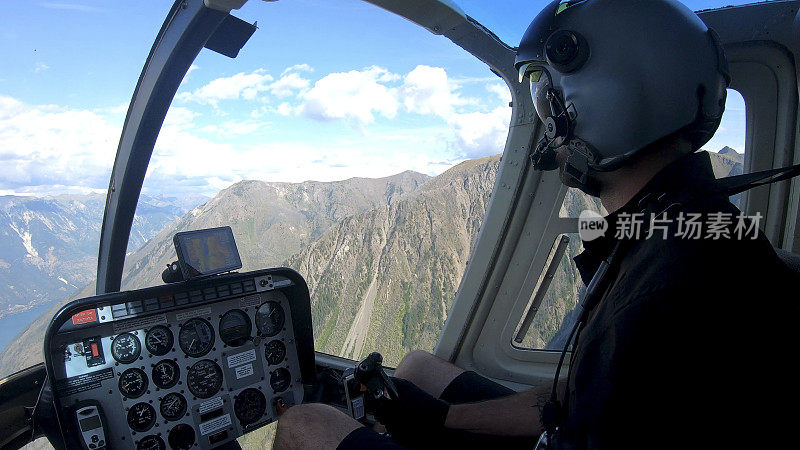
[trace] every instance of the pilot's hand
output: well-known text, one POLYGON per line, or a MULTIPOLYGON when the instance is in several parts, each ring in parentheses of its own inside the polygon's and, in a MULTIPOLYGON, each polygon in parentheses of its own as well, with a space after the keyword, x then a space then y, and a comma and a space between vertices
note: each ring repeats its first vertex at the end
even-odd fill
POLYGON ((420 439, 424 439, 428 433, 435 433, 443 429, 450 404, 429 394, 407 380, 399 378, 391 377, 397 389, 399 396, 398 400, 380 399, 375 406, 375 418, 383 424, 394 438, 401 443, 411 443, 420 439))

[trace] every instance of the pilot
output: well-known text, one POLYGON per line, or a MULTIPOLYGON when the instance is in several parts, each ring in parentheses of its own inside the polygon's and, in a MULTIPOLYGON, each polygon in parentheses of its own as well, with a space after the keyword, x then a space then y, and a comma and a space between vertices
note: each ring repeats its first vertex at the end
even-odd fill
POLYGON ((783 362, 796 359, 791 320, 798 320, 797 277, 781 261, 752 218, 744 217, 715 186, 710 157, 700 149, 719 127, 729 80, 726 58, 717 37, 691 10, 674 0, 554 0, 534 19, 520 42, 515 65, 527 83, 545 134, 532 156, 534 169, 557 170, 563 183, 600 199, 607 212, 608 233, 588 242, 575 262, 586 285, 594 281, 592 301, 578 318, 566 372, 557 385, 548 383, 519 393, 420 350, 406 355, 394 374, 400 400, 378 401, 376 415, 392 437, 375 432, 328 405, 312 404, 291 407, 279 420, 274 448, 383 448, 532 448, 544 433, 548 448, 742 448, 781 448, 796 423, 798 373, 783 362))

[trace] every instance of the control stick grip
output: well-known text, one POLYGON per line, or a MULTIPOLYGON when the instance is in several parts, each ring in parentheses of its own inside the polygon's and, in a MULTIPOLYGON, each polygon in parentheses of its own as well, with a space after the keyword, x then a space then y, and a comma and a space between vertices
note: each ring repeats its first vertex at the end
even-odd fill
POLYGON ((396 400, 400 397, 396 387, 391 378, 387 376, 385 372, 381 369, 379 372, 379 376, 380 376, 383 383, 386 391, 388 395, 391 400, 396 400))
POLYGON ((392 381, 386 374, 382 366, 382 355, 377 352, 373 352, 363 360, 355 367, 354 376, 355 380, 362 384, 370 394, 375 398, 386 396, 395 401, 400 397, 396 387, 392 381))

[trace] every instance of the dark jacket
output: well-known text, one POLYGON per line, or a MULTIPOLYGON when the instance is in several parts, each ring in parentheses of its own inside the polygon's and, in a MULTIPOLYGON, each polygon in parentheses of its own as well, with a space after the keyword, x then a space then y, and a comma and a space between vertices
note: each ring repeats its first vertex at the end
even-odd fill
MULTIPOLYGON (((725 198, 698 195, 696 200, 680 208, 684 218, 699 213, 704 224, 701 240, 675 236, 679 229, 676 212, 671 213, 666 240, 659 231, 649 238, 629 239, 612 269, 611 281, 579 335, 566 391, 561 397, 566 410, 558 448, 704 448, 743 447, 746 442, 783 441, 798 417, 796 332, 800 281, 778 258, 768 240, 761 233, 744 235, 736 228, 740 211, 725 198), (727 220, 729 213, 732 223, 723 227, 730 236, 707 234, 708 223, 727 220)), ((618 225, 640 210, 640 200, 649 193, 673 192, 714 178, 708 155, 704 151, 684 157, 664 169, 629 203, 608 217, 609 230, 604 237, 584 244, 586 250, 574 259, 586 285, 601 261, 612 250, 618 225)))

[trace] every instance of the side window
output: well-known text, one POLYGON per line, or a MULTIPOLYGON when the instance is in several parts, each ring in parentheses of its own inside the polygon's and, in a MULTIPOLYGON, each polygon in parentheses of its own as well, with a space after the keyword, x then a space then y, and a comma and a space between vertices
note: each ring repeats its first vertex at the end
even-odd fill
MULTIPOLYGON (((583 296, 585 288, 572 258, 583 250, 578 233, 569 233, 558 236, 552 246, 546 267, 551 268, 540 276, 512 338, 512 345, 520 349, 560 350, 575 320, 573 310, 583 296)), ((744 160, 746 114, 744 98, 736 91, 729 88, 726 103, 726 109, 716 135, 701 149, 708 151, 715 175, 719 178, 745 173, 744 160)), ((559 213, 560 217, 578 217, 583 210, 591 210, 603 215, 608 214, 598 199, 587 195, 576 189, 568 188, 559 213)), ((741 194, 731 197, 733 204, 741 207, 741 194)))
POLYGON ((572 258, 584 249, 577 233, 560 234, 554 242, 545 267, 550 268, 541 274, 523 315, 515 331, 512 343, 515 347, 529 349, 561 350, 576 319, 573 312, 584 292, 585 288, 572 258))
MULTIPOLYGON (((703 149, 708 150, 711 157, 712 167, 717 178, 739 175, 745 173, 746 108, 744 99, 738 91, 729 88, 727 92, 726 108, 720 125, 717 131, 710 141, 704 145, 703 149)), ((730 199, 737 207, 742 208, 742 194, 737 194, 730 199)))

